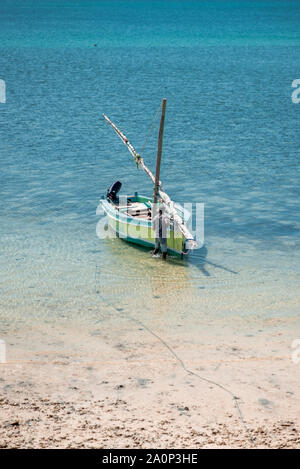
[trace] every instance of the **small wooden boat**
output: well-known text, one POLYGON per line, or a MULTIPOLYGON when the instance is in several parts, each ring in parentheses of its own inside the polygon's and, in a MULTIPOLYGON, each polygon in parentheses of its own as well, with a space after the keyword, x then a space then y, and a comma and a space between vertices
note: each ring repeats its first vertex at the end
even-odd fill
POLYGON ((154 192, 153 197, 141 195, 136 192, 131 196, 118 195, 122 185, 118 180, 108 190, 106 196, 102 196, 100 202, 108 218, 109 225, 116 235, 116 236, 129 242, 149 247, 155 247, 155 232, 152 225, 153 216, 162 206, 170 221, 167 231, 167 243, 168 253, 172 253, 180 255, 188 253, 197 245, 185 222, 190 218, 190 214, 181 206, 173 202, 164 190, 163 192, 161 181, 159 179, 162 149, 164 123, 166 104, 166 99, 163 99, 158 144, 156 170, 155 177, 145 164, 143 159, 135 150, 127 138, 107 116, 103 114, 104 118, 112 127, 131 153, 138 167, 141 167, 151 179, 154 184, 154 192))

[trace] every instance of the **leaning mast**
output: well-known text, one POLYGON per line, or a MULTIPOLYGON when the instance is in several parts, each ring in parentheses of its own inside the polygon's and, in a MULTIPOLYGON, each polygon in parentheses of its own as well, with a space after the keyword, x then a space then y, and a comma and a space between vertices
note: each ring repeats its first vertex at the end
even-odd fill
POLYGON ((174 206, 174 202, 170 198, 167 193, 162 190, 162 185, 159 179, 161 156, 162 152, 163 134, 164 123, 166 104, 166 99, 163 99, 162 106, 162 111, 158 144, 156 172, 155 176, 146 165, 143 158, 137 153, 132 145, 127 138, 109 118, 104 113, 103 115, 104 119, 109 123, 132 155, 138 167, 141 167, 151 179, 154 185, 154 198, 159 195, 163 203, 167 206, 169 213, 173 218, 182 234, 190 243, 190 248, 193 249, 197 244, 192 235, 178 214, 174 206))

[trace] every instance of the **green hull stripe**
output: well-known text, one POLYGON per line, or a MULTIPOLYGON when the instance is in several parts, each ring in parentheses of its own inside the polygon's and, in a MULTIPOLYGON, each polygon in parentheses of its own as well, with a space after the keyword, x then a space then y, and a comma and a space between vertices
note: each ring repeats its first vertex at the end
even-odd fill
MULTIPOLYGON (((151 221, 129 218, 123 215, 120 215, 118 211, 113 210, 108 202, 103 200, 102 203, 104 209, 108 217, 109 224, 112 230, 116 233, 119 238, 132 243, 148 247, 155 247, 155 233, 151 227, 151 221)), ((168 230, 167 244, 168 252, 169 252, 181 255, 185 239, 181 232, 178 230, 172 230, 168 230)))

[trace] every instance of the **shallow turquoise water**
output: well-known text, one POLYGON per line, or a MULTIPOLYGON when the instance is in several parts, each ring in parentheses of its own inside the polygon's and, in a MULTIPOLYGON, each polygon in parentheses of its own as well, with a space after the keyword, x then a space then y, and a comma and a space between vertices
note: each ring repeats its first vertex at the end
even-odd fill
MULTIPOLYGON (((161 298, 160 314, 172 317, 175 311, 197 318, 203 308, 203 294, 235 297, 236 308, 224 300, 223 310, 208 307, 210 315, 250 314, 297 314, 298 305, 263 309, 269 297, 283 298, 282 291, 291 297, 299 284, 299 208, 299 129, 300 105, 291 103, 292 81, 299 77, 300 47, 300 4, 295 1, 240 2, 152 1, 4 1, 0 5, 0 77, 6 81, 7 103, 0 105, 0 129, 1 301, 3 319, 21 322, 33 318, 75 317, 93 324, 99 312, 91 313, 89 308, 100 306, 103 311, 108 301, 121 305, 149 320, 157 305, 149 299, 161 298), (205 202, 205 246, 193 254, 188 264, 172 259, 164 267, 145 250, 132 247, 118 240, 99 240, 96 235, 98 198, 114 180, 120 179, 127 194, 137 190, 151 195, 152 188, 147 176, 137 171, 129 153, 100 117, 103 111, 119 125, 139 151, 162 97, 168 98, 162 172, 165 189, 178 202, 205 202), (265 298, 256 308, 241 299, 253 294, 265 298)), ((157 127, 143 150, 146 162, 154 169, 157 127)))

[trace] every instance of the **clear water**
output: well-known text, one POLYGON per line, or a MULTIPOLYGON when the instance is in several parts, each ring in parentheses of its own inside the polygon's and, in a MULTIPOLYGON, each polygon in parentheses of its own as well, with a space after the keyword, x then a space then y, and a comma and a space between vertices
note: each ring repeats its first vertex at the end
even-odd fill
MULTIPOLYGON (((0 199, 1 299, 2 337, 15 323, 19 328, 34 324, 36 328, 48 321, 65 326, 73 320, 92 328, 98 320, 112 314, 108 302, 148 322, 166 320, 170 328, 180 318, 191 326, 206 315, 226 323, 230 317, 273 316, 291 317, 300 313, 296 292, 299 285, 300 246, 299 131, 300 105, 291 103, 292 81, 299 77, 300 49, 300 5, 298 1, 116 1, 34 1, 2 0, 0 6, 0 78, 6 80, 7 102, 0 105, 0 199), (168 99, 161 178, 168 193, 178 202, 205 202, 205 246, 193 254, 189 262, 170 258, 167 264, 152 258, 147 250, 131 246, 119 240, 99 240, 96 235, 98 199, 113 181, 120 179, 127 194, 137 190, 146 194, 152 194, 152 185, 145 174, 137 170, 127 150, 101 117, 103 111, 119 125, 137 149, 141 148, 154 115, 163 97, 168 99)), ((144 149, 144 157, 149 166, 155 168, 157 126, 144 149)))

